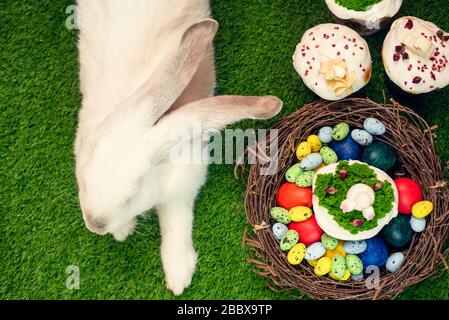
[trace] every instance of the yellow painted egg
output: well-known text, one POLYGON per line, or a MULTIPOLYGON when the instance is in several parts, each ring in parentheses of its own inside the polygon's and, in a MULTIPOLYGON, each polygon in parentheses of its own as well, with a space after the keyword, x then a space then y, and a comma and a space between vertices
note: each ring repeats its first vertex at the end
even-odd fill
POLYGON ((307 138, 307 142, 310 144, 312 152, 319 152, 322 146, 322 144, 318 136, 316 135, 312 135, 307 138))
POLYGON ((433 203, 429 201, 423 201, 416 203, 412 208, 412 214, 415 218, 420 219, 422 219, 428 216, 433 210, 433 203))
POLYGON ((306 157, 312 153, 312 148, 309 142, 303 142, 299 144, 296 151, 296 155, 299 160, 302 160, 306 157))
POLYGON ((338 253, 340 253, 344 258, 346 255, 346 253, 343 248, 343 241, 339 241, 339 243, 335 249, 331 250, 327 250, 325 256, 331 259, 338 253))
POLYGON ((306 260, 308 263, 310 265, 314 267, 315 267, 318 261, 319 260, 306 260))
POLYGON ((314 273, 318 276, 323 276, 327 274, 331 271, 331 259, 327 257, 321 257, 317 262, 314 269, 314 273))
POLYGON ((339 278, 332 274, 332 272, 329 272, 329 276, 333 279, 339 281, 347 281, 351 276, 351 274, 349 270, 346 270, 346 271, 345 275, 341 278, 339 278))
POLYGON ((312 210, 310 208, 303 206, 296 206, 298 207, 293 207, 293 208, 289 210, 289 215, 292 221, 299 222, 301 222, 309 219, 313 214, 312 210))
POLYGON ((302 243, 298 243, 300 244, 296 244, 293 248, 292 247, 288 253, 287 258, 289 263, 293 265, 299 265, 302 261, 305 255, 306 250, 306 246, 302 243))

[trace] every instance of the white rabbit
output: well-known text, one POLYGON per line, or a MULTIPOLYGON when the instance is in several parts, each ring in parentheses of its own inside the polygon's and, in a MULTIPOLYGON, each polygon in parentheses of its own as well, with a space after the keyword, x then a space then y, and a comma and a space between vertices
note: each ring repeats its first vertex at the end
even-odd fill
POLYGON ((276 115, 282 107, 282 102, 276 97, 253 97, 231 96, 212 97, 215 81, 213 50, 212 42, 218 26, 217 21, 210 19, 209 0, 78 0, 79 12, 79 25, 80 85, 83 98, 75 144, 76 170, 81 208, 87 229, 102 235, 110 233, 120 242, 133 232, 137 216, 154 207, 158 213, 162 235, 161 254, 168 289, 178 296, 190 284, 197 258, 192 241, 193 208, 196 195, 206 179, 207 168, 205 164, 172 165, 169 159, 170 149, 177 144, 170 137, 172 130, 184 129, 192 133, 192 141, 201 140, 201 134, 193 134, 193 122, 200 121, 203 131, 219 129, 245 118, 266 119, 276 115))

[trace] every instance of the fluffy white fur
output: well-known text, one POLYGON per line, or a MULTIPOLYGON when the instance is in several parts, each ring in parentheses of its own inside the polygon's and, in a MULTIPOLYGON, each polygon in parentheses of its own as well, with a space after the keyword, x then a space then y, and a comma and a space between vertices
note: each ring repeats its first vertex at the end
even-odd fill
POLYGON ((199 134, 193 135, 193 123, 200 121, 204 131, 219 129, 244 118, 263 119, 277 115, 283 104, 277 97, 246 97, 232 96, 212 97, 215 81, 213 50, 212 43, 218 24, 210 18, 209 0, 78 0, 80 30, 79 45, 80 67, 80 83, 83 99, 75 144, 76 170, 81 208, 87 228, 99 234, 111 233, 120 242, 133 232, 137 216, 156 206, 158 213, 162 235, 161 255, 168 288, 178 295, 190 284, 197 258, 191 238, 195 197, 206 179, 207 165, 173 165, 169 160, 170 149, 177 143, 170 138, 172 130, 183 129, 192 132, 192 139, 185 144, 202 138, 199 134))

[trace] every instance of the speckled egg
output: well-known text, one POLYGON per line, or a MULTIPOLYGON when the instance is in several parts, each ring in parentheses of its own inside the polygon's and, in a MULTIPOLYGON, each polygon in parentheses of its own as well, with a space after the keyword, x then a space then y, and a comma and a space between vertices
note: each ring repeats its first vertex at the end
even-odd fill
POLYGON ((299 222, 305 221, 306 220, 310 218, 313 214, 312 210, 308 207, 302 206, 296 206, 298 207, 293 207, 293 208, 289 210, 289 214, 292 221, 299 222))
POLYGON ((335 277, 340 279, 344 277, 346 273, 347 269, 345 258, 344 259, 343 255, 338 253, 332 258, 331 271, 331 273, 336 276, 335 277))
POLYGON ((362 281, 364 279, 364 275, 362 271, 361 273, 357 274, 351 274, 351 279, 354 281, 362 281))
POLYGON ((326 248, 324 246, 321 242, 317 242, 307 247, 305 258, 307 260, 316 260, 322 257, 323 257, 326 252, 326 248))
POLYGON ((328 164, 335 163, 338 161, 338 157, 335 151, 333 150, 329 147, 322 147, 320 151, 320 153, 322 157, 324 163, 328 165, 328 164))
POLYGON ((300 174, 304 171, 300 168, 300 166, 299 162, 288 169, 285 175, 286 180, 289 182, 294 183, 299 175, 300 174))
POLYGON ((353 255, 362 253, 366 250, 367 246, 367 244, 365 240, 361 240, 359 241, 348 241, 344 242, 343 247, 343 248, 347 254, 351 254, 353 255))
POLYGON ((305 170, 306 171, 310 171, 315 169, 321 165, 323 161, 323 159, 320 153, 312 153, 304 158, 301 162, 300 165, 301 169, 305 170))
POLYGON ((332 272, 332 269, 329 273, 329 276, 333 279, 339 281, 347 281, 351 276, 351 274, 347 268, 343 277, 339 277, 332 272))
POLYGON ((331 142, 333 140, 332 135, 333 137, 333 131, 332 127, 326 126, 327 127, 322 127, 319 131, 318 136, 321 142, 326 144, 331 142))
POLYGON ((415 218, 420 219, 427 217, 433 210, 433 203, 429 201, 420 201, 412 206, 412 214, 415 218))
POLYGON ((273 207, 270 212, 272 218, 278 222, 286 225, 290 223, 291 221, 291 219, 288 210, 285 209, 280 207, 273 207))
POLYGON ((327 257, 321 257, 317 262, 314 268, 314 273, 318 276, 323 276, 327 274, 331 271, 331 259, 327 257))
POLYGON ((312 183, 314 175, 314 171, 305 171, 298 175, 298 176, 295 182, 296 182, 297 186, 302 187, 308 187, 312 186, 312 183))
POLYGON ((321 141, 317 135, 312 135, 307 138, 307 142, 310 144, 312 152, 319 152, 322 146, 322 145, 321 141))
POLYGON ((296 154, 297 158, 301 161, 302 160, 306 157, 312 153, 312 149, 310 144, 307 142, 303 142, 299 144, 296 150, 296 154))
POLYGON ((321 241, 325 248, 329 250, 333 250, 338 246, 339 242, 337 239, 325 233, 321 236, 321 241))
POLYGON ((364 130, 356 129, 354 129, 351 133, 351 135, 352 139, 362 146, 366 146, 370 145, 373 141, 373 136, 368 132, 364 130))
POLYGON ((340 123, 333 128, 333 134, 332 136, 333 140, 340 141, 344 140, 348 135, 350 131, 350 128, 348 124, 344 123, 340 123))
POLYGON ((410 220, 410 224, 413 231, 419 233, 425 230, 426 224, 426 218, 418 219, 413 216, 412 216, 410 220))
POLYGON ((363 272, 363 264, 361 260, 357 255, 349 254, 347 255, 346 256, 346 264, 348 269, 351 273, 352 274, 359 274, 363 272))
POLYGON ((280 246, 281 250, 286 251, 290 250, 292 248, 297 244, 299 240, 299 236, 297 232, 294 230, 288 230, 283 236, 280 242, 280 246))
POLYGON ((367 118, 364 122, 363 126, 365 130, 369 133, 373 135, 382 135, 386 132, 386 128, 384 124, 379 120, 375 118, 367 118))
POLYGON ((293 265, 298 265, 303 261, 305 254, 306 250, 306 246, 304 244, 300 243, 295 245, 289 250, 287 257, 288 262, 293 265))
POLYGON ((386 267, 387 271, 392 272, 394 272, 398 271, 404 262, 405 261, 405 257, 403 253, 399 252, 396 252, 389 256, 388 260, 387 258, 386 267))
POLYGON ((284 234, 288 231, 288 227, 285 225, 281 223, 275 223, 272 228, 273 233, 275 237, 279 240, 281 240, 284 234))

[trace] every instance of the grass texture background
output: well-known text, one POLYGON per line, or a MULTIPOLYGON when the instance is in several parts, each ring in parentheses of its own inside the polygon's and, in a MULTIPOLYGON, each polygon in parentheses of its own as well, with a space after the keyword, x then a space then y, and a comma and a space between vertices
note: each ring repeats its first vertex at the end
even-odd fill
MULTIPOLYGON (((0 4, 0 37, 1 41, 0 70, 0 163, 0 299, 174 299, 173 295, 165 289, 159 251, 160 240, 157 219, 154 214, 141 219, 137 233, 123 243, 115 242, 111 236, 99 237, 85 230, 78 203, 72 147, 81 97, 78 90, 77 31, 65 28, 66 7, 74 3, 68 0, 2 0, 0 4), (79 291, 65 288, 66 268, 69 264, 79 266, 81 274, 79 291)), ((304 31, 316 24, 330 22, 330 15, 323 0, 212 0, 213 16, 222 24, 216 39, 218 94, 277 95, 283 99, 285 107, 277 118, 266 121, 248 121, 236 125, 242 128, 256 127, 265 128, 316 98, 302 83, 292 66, 292 54, 304 31)), ((248 227, 244 211, 245 181, 234 179, 232 166, 212 165, 209 178, 197 201, 194 240, 199 256, 198 266, 191 285, 179 299, 286 299, 287 295, 271 291, 246 262, 241 247, 242 232, 248 227)), ((436 147, 445 167, 449 159, 449 89, 412 100, 407 103, 424 116, 430 124, 439 126, 436 147)), ((398 16, 413 15, 432 21, 445 30, 449 30, 446 0, 414 0, 406 2, 398 16)), ((385 85, 380 53, 385 31, 368 38, 373 58, 373 78, 362 94, 380 102, 392 96, 385 85)), ((399 299, 448 299, 449 271, 442 269, 437 276, 408 288, 399 299)))

